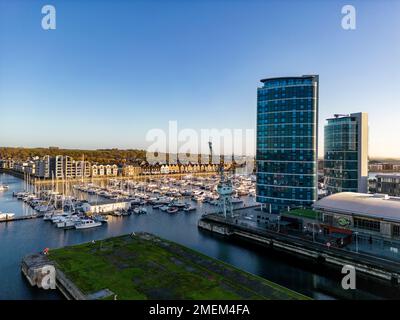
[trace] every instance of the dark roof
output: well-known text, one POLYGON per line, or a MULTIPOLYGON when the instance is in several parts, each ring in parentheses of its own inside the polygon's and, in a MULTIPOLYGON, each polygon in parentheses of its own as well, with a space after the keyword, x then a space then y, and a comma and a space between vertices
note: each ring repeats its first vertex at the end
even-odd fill
POLYGON ((265 78, 260 80, 260 82, 265 82, 274 80, 289 79, 299 79, 312 78, 316 78, 319 76, 317 75, 305 75, 301 76, 295 76, 279 77, 265 78))

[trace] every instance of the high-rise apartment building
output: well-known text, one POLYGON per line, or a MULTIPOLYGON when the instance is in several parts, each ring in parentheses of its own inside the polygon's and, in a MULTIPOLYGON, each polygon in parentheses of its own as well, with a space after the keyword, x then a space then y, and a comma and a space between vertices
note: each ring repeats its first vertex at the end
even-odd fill
POLYGON ((264 85, 257 90, 257 153, 256 157, 257 167, 257 201, 273 214, 292 207, 303 207, 312 205, 317 199, 317 136, 319 79, 317 75, 304 75, 306 76, 270 78, 261 80, 264 85))
POLYGON ((354 113, 349 115, 337 115, 327 120, 324 133, 324 176, 325 184, 328 194, 340 192, 353 192, 368 193, 368 117, 367 113, 354 113))

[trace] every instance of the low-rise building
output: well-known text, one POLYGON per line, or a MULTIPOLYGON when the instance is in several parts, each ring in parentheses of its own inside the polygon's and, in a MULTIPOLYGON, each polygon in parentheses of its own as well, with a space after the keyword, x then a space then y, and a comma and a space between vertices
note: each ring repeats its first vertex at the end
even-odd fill
POLYGON ((50 156, 46 155, 48 156, 45 156, 41 159, 36 159, 35 162, 36 169, 35 172, 35 176, 39 178, 49 178, 50 176, 50 156))
POLYGON ((142 172, 142 167, 138 165, 125 165, 122 169, 122 175, 125 176, 137 176, 141 174, 142 172))
POLYGON ((378 193, 384 193, 389 195, 399 197, 400 195, 400 174, 378 174, 380 175, 376 175, 376 189, 378 193))
POLYGON ((130 209, 130 202, 123 202, 107 201, 103 201, 105 202, 95 203, 96 204, 87 203, 83 205, 83 210, 86 212, 96 213, 98 214, 109 213, 118 210, 126 210, 130 209))
POLYGON ((317 219, 325 232, 337 232, 346 231, 357 232, 371 236, 389 239, 400 239, 400 198, 390 196, 382 194, 373 194, 346 192, 341 192, 325 197, 317 201, 313 206, 317 214, 317 219))

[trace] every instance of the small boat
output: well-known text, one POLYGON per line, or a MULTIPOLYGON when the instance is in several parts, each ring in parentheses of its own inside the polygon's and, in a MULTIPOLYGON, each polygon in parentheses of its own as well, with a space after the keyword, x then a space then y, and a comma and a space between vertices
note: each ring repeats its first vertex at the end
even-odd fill
POLYGON ((171 208, 166 205, 162 205, 164 206, 160 207, 160 210, 164 211, 164 212, 168 210, 169 209, 171 208))
POLYGON ((170 207, 167 209, 167 213, 176 213, 180 210, 176 207, 170 207))
POLYGON ((9 186, 8 185, 0 184, 0 191, 5 191, 9 189, 9 186))
POLYGON ((65 218, 57 223, 57 228, 68 229, 74 228, 76 224, 80 221, 78 217, 67 217, 69 218, 65 218))
POLYGON ((187 206, 187 204, 186 203, 179 201, 175 201, 174 202, 173 201, 171 205, 172 207, 183 208, 187 206))
POLYGON ((114 216, 122 216, 122 212, 119 210, 115 210, 113 213, 114 216))
POLYGON ((97 222, 106 223, 108 222, 108 217, 106 216, 99 215, 95 215, 94 217, 93 215, 93 220, 97 222))
POLYGON ((91 219, 83 219, 81 220, 75 224, 75 228, 79 230, 80 229, 85 229, 97 227, 101 226, 103 224, 100 222, 98 222, 91 219))
POLYGON ((159 209, 164 205, 162 204, 156 204, 151 207, 154 209, 159 209))
POLYGON ((197 208, 190 205, 188 206, 186 206, 183 210, 186 212, 195 211, 196 209, 197 208))

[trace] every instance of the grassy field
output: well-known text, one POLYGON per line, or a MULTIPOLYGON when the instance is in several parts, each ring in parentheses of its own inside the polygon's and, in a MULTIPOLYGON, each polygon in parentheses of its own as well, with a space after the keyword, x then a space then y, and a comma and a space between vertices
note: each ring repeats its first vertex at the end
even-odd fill
POLYGON ((317 217, 317 212, 314 211, 310 209, 295 209, 288 211, 284 211, 283 213, 287 215, 291 215, 295 216, 308 218, 311 219, 316 219, 317 217))
POLYGON ((117 295, 117 299, 307 299, 307 297, 259 277, 242 271, 224 263, 172 242, 167 241, 146 233, 140 233, 133 236, 129 235, 121 236, 91 243, 51 250, 49 256, 64 273, 87 295, 107 288, 117 295))

